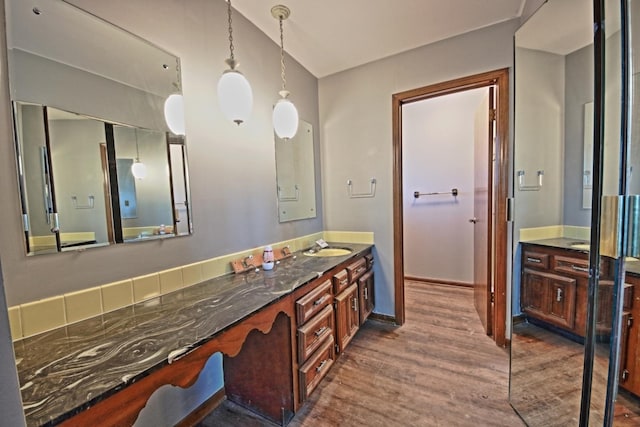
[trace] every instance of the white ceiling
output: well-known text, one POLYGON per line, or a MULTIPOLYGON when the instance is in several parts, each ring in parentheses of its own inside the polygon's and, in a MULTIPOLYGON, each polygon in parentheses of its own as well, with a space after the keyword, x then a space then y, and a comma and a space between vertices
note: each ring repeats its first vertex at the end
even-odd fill
POLYGON ((279 45, 279 22, 271 16, 270 8, 277 4, 283 4, 291 9, 291 16, 284 23, 284 42, 286 51, 318 78, 470 31, 521 16, 525 0, 281 0, 274 0, 270 2, 251 0, 232 0, 232 6, 264 32, 279 45))
POLYGON ((554 0, 543 5, 538 12, 531 17, 518 31, 516 35, 516 46, 549 52, 561 55, 566 55, 593 42, 593 7, 592 2, 585 0, 554 0))

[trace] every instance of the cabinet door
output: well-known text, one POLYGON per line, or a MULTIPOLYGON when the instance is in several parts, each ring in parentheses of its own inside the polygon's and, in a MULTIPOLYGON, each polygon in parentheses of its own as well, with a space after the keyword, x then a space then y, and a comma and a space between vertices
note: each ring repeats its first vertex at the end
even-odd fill
POLYGON ((531 316, 568 329, 574 329, 576 314, 576 279, 548 273, 525 269, 523 273, 522 290, 522 310, 531 316))
POLYGON ((550 304, 548 313, 552 320, 555 324, 569 328, 573 328, 575 321, 575 302, 576 280, 558 276, 549 278, 550 304))
POLYGON ((373 271, 370 270, 362 276, 358 281, 359 294, 360 314, 359 324, 362 325, 366 320, 373 310, 374 306, 374 278, 373 271))
POLYGON ((338 346, 338 350, 341 354, 350 341, 357 330, 359 325, 358 298, 358 288, 356 284, 353 284, 335 298, 336 326, 336 341, 338 346))
POLYGON ((546 313, 546 308, 548 305, 547 279, 539 273, 525 268, 522 283, 522 295, 521 299, 522 303, 522 310, 530 314, 538 314, 542 316, 546 313))

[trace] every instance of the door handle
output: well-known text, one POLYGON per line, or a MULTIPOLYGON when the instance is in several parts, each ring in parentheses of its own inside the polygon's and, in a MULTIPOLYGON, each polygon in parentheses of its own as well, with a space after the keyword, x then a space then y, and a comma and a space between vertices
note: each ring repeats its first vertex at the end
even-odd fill
POLYGON ((476 224, 478 221, 479 220, 475 217, 468 220, 471 223, 476 224))

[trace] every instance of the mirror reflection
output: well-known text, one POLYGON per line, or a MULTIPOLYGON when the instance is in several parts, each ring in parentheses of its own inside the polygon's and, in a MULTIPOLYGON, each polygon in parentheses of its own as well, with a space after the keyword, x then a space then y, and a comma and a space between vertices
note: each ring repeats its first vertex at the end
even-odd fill
POLYGON ((9 0, 5 4, 7 16, 7 39, 10 94, 13 102, 16 149, 27 253, 40 254, 162 237, 191 234, 191 226, 186 159, 185 138, 170 133, 164 118, 164 102, 170 95, 180 93, 180 62, 178 58, 134 35, 64 1, 54 0, 36 4, 29 1, 9 0), (137 177, 136 170, 145 170, 147 175, 137 177))
MULTIPOLYGON (((588 307, 590 232, 590 214, 593 182, 599 171, 593 172, 593 56, 591 3, 571 0, 548 0, 516 34, 515 82, 516 88, 515 170, 544 170, 545 181, 542 187, 530 192, 516 191, 516 239, 513 283, 510 402, 528 425, 577 425, 586 412, 589 425, 601 425, 610 414, 614 425, 621 425, 638 417, 640 405, 635 350, 637 338, 631 323, 636 279, 631 268, 622 276, 624 255, 619 250, 620 223, 609 226, 605 217, 617 211, 620 177, 626 166, 620 166, 621 74, 619 3, 607 2, 606 8, 605 77, 603 97, 605 102, 603 167, 599 172, 603 179, 603 201, 602 234, 600 242, 594 242, 600 249, 599 277, 595 281, 595 307, 588 307), (613 363, 611 358, 615 344, 619 345, 620 365, 613 363), (594 341, 589 338, 589 318, 594 322, 594 341), (588 368, 583 383, 583 366, 588 368), (620 302, 619 311, 615 310, 617 298, 620 302), (610 406, 607 395, 616 401, 610 406)), ((632 146, 629 161, 634 162, 632 146)))
MULTIPOLYGON (((548 0, 515 34, 515 170, 525 172, 530 184, 536 171, 545 172, 542 186, 515 188, 515 226, 516 232, 512 306, 510 402, 528 425, 563 426, 579 424, 584 358, 584 342, 587 321, 586 308, 588 282, 589 210, 583 209, 585 118, 584 104, 593 102, 593 61, 592 6, 589 2, 568 0, 548 0), (572 247, 573 242, 584 244, 580 249, 572 247)), ((597 320, 602 333, 611 328, 610 318, 603 315, 597 320)), ((603 414, 602 407, 599 415, 601 424, 603 414)))
POLYGON ((280 139, 274 133, 275 141, 277 183, 277 193, 279 221, 283 222, 316 217, 315 171, 314 163, 313 129, 310 123, 300 120, 298 130, 295 136, 289 139, 280 139))

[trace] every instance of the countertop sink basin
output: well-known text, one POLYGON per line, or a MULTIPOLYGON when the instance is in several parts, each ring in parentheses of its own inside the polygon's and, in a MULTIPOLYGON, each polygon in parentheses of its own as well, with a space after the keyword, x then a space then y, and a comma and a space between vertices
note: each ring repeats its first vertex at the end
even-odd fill
POLYGON ((590 244, 588 243, 576 242, 578 243, 573 243, 569 246, 571 246, 571 248, 581 250, 589 250, 590 248, 590 244))
POLYGON ((330 247, 314 251, 310 250, 302 253, 307 256, 324 257, 330 257, 347 255, 352 253, 352 250, 347 248, 334 248, 330 247))

